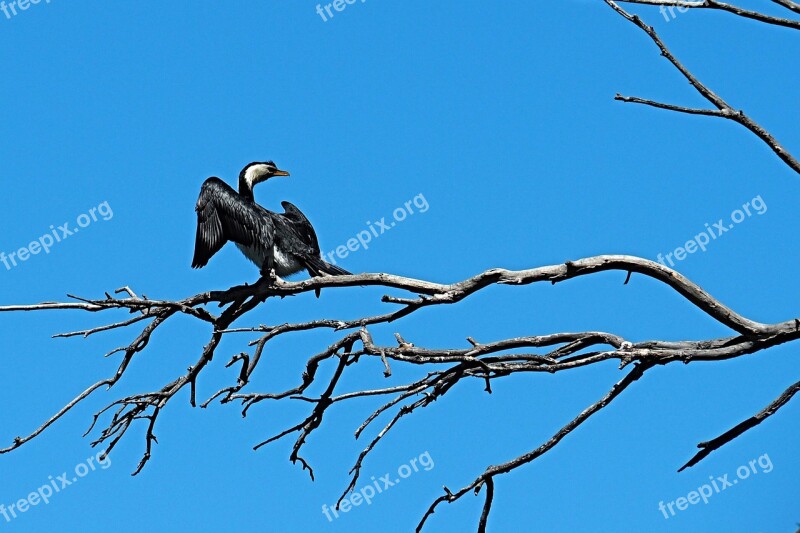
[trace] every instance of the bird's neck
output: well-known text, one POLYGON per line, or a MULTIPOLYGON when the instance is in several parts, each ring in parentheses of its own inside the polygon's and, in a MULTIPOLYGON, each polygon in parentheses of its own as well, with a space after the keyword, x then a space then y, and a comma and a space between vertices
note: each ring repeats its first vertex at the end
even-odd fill
POLYGON ((244 171, 240 174, 238 184, 238 191, 240 195, 244 198, 249 200, 254 201, 254 197, 253 186, 251 181, 244 171))
POLYGON ((239 192, 240 196, 247 200, 254 201, 254 195, 252 187, 251 187, 245 183, 240 182, 239 188, 239 192))

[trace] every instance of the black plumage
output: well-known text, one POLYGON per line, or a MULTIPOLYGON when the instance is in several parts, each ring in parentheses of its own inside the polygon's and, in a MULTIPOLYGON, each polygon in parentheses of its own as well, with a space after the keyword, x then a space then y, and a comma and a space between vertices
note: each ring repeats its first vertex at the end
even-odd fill
POLYGON ((311 276, 318 276, 323 274, 332 275, 350 275, 348 271, 321 259, 321 252, 315 230, 305 215, 293 204, 284 200, 281 204, 284 209, 282 217, 293 229, 284 233, 288 235, 295 235, 299 238, 302 251, 299 255, 304 258, 304 265, 311 276))
POLYGON ((203 183, 196 207, 198 221, 197 226, 194 258, 192 264, 192 268, 202 268, 229 240, 241 246, 254 249, 257 254, 265 258, 264 266, 268 266, 269 258, 274 257, 272 251, 274 247, 275 227, 272 219, 267 212, 253 201, 246 199, 217 177, 211 177, 203 183))
POLYGON ((203 183, 196 207, 198 220, 193 268, 201 268, 229 241, 235 243, 245 256, 256 264, 264 276, 274 269, 277 275, 284 277, 306 269, 311 276, 334 275, 347 275, 349 272, 322 259, 315 230, 305 215, 295 206, 288 202, 281 202, 285 212, 281 214, 267 210, 255 202, 253 194, 254 186, 274 176, 289 176, 288 172, 280 170, 271 161, 262 163, 251 163, 240 172, 238 193, 220 179, 213 176, 203 183))

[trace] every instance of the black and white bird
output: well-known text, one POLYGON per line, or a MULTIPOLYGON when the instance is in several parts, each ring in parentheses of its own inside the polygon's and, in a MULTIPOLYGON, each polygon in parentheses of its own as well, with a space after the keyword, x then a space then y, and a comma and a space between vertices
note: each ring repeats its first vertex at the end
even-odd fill
POLYGON ((197 213, 197 227, 193 268, 202 268, 229 241, 234 242, 241 252, 258 267, 262 275, 268 275, 273 268, 277 276, 284 277, 306 270, 311 276, 336 275, 349 275, 348 271, 326 262, 322 258, 315 230, 305 215, 295 206, 288 202, 282 202, 284 213, 275 213, 267 210, 255 202, 253 190, 256 185, 278 176, 289 176, 289 172, 278 169, 272 161, 249 163, 239 174, 238 193, 218 177, 210 177, 203 184, 195 209, 197 213))

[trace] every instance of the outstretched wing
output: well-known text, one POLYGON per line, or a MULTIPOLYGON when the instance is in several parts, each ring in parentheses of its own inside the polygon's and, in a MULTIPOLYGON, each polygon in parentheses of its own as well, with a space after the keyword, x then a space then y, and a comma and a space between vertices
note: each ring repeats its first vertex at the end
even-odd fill
POLYGON ((275 216, 276 224, 284 223, 292 229, 293 239, 288 239, 297 256, 311 275, 318 276, 323 274, 332 275, 347 275, 351 273, 325 261, 320 257, 320 249, 315 231, 307 217, 294 205, 286 200, 280 203, 284 209, 284 214, 275 216))
POLYGON ((245 246, 253 245, 264 248, 265 253, 271 251, 274 239, 274 226, 271 218, 260 212, 255 204, 244 199, 228 185, 217 177, 211 177, 203 183, 196 207, 197 217, 197 227, 194 258, 192 264, 192 268, 201 268, 229 241, 245 246))
POLYGON ((304 214, 293 204, 284 200, 281 204, 284 209, 284 218, 288 220, 297 234, 304 243, 312 249, 313 253, 319 254, 320 250, 316 233, 310 222, 304 214))

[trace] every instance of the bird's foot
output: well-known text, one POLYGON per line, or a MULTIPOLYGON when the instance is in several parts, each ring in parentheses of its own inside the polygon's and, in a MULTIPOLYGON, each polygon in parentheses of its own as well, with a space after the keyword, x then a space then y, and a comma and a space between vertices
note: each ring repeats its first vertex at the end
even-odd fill
POLYGON ((269 282, 270 285, 274 285, 279 278, 275 270, 271 269, 266 271, 262 270, 261 273, 261 277, 258 282, 258 284, 269 282))

